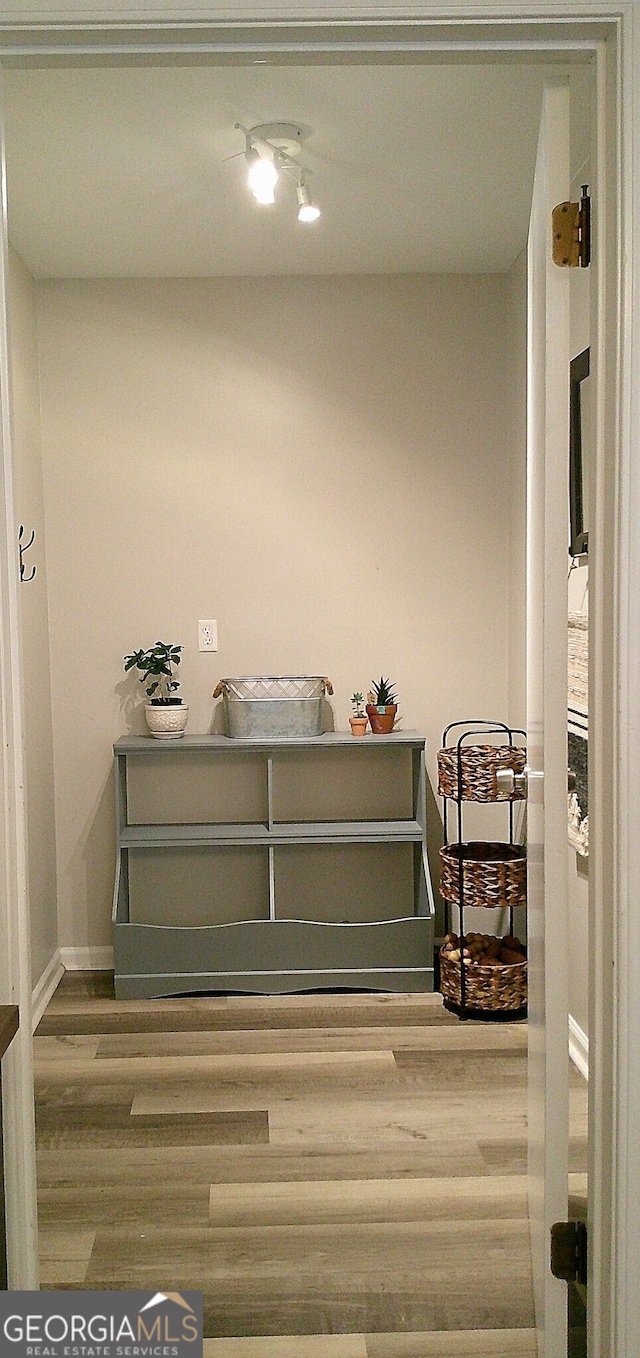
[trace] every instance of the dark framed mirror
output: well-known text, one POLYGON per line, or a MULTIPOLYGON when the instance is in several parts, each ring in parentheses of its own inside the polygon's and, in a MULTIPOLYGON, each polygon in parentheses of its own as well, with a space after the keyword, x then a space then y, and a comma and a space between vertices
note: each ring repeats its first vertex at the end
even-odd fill
POLYGON ((570 429, 569 452, 569 489, 570 531, 569 554, 572 558, 586 557, 588 553, 588 475, 587 456, 591 441, 591 410, 587 380, 590 372, 590 349, 587 348, 570 362, 570 429))

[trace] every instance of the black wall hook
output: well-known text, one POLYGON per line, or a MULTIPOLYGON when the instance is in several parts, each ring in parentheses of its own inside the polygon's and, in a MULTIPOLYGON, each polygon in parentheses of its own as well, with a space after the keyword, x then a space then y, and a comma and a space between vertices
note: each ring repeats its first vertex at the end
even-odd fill
POLYGON ((31 530, 31 535, 29 541, 23 544, 22 539, 24 531, 24 526, 20 524, 19 535, 20 575, 20 582, 29 582, 35 578, 37 568, 34 564, 30 575, 25 575, 25 567, 23 558, 24 554, 32 545, 35 539, 35 530, 31 530))

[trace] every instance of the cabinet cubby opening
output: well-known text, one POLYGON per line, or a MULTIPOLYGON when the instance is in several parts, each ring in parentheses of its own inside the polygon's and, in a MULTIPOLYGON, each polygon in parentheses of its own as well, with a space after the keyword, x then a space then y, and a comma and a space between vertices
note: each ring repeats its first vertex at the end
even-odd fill
POLYGON ((356 749, 278 751, 273 760, 273 824, 350 822, 407 821, 413 819, 413 797, 410 749, 381 747, 370 744, 356 749))
POLYGON ((127 759, 127 825, 245 824, 250 825, 268 825, 267 756, 261 752, 232 750, 214 763, 206 751, 184 749, 178 757, 167 749, 153 754, 128 754, 127 759))
POLYGON ((176 847, 154 846, 149 848, 128 850, 129 922, 174 927, 202 927, 212 923, 227 924, 248 920, 269 919, 269 872, 267 847, 201 846, 176 847))
POLYGON ((383 844, 338 844, 277 846, 274 850, 274 863, 276 918, 328 923, 367 923, 405 918, 415 915, 414 848, 412 844, 383 844))

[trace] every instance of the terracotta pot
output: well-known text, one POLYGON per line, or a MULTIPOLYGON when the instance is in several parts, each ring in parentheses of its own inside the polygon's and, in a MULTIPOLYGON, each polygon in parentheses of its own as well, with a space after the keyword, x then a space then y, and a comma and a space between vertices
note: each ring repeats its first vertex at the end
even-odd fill
POLYGON ((160 704, 146 703, 145 712, 150 735, 157 739, 180 739, 184 734, 189 712, 189 706, 183 703, 160 704))
POLYGON ((388 734, 392 732, 394 726, 397 709, 397 704, 393 704, 382 707, 367 705, 366 710, 373 734, 388 734))
POLYGON ((368 722, 368 718, 366 716, 360 717, 351 716, 349 719, 352 735, 356 737, 364 736, 366 732, 368 722))

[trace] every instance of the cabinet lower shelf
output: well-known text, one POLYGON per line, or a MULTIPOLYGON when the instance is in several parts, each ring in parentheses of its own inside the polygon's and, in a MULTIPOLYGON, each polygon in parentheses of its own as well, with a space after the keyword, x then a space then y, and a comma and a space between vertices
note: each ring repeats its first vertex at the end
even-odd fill
POLYGON ((332 988, 385 990, 399 992, 420 992, 433 990, 433 918, 415 917, 364 924, 332 924, 293 920, 267 920, 189 928, 116 922, 114 930, 116 992, 120 998, 148 998, 204 991, 276 993, 332 988))

